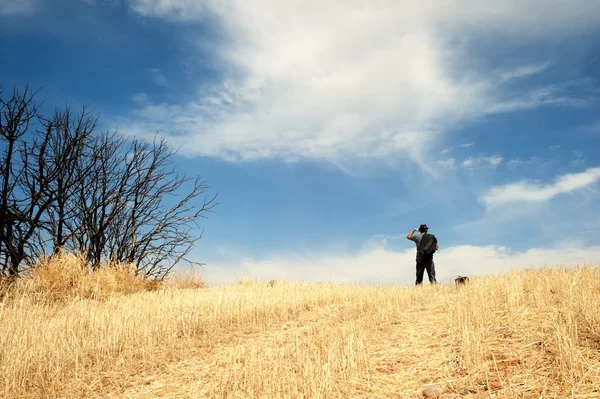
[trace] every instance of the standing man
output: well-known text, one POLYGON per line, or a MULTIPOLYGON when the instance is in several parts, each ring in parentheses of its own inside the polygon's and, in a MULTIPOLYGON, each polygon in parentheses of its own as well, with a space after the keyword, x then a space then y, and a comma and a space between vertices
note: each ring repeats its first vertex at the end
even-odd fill
POLYGON ((437 282, 435 276, 435 267, 433 259, 433 255, 439 248, 436 237, 432 234, 428 234, 428 226, 425 224, 421 224, 419 228, 413 230, 407 235, 407 239, 416 243, 417 248, 416 267, 416 285, 422 284, 424 272, 426 269, 430 283, 434 284, 437 282), (419 230, 420 235, 413 235, 419 230))

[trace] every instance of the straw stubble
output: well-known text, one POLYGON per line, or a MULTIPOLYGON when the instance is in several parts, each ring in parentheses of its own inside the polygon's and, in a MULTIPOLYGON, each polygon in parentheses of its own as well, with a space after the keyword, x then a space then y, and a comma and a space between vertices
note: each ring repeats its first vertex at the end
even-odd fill
POLYGON ((596 267, 564 268, 558 267, 509 273, 485 278, 472 278, 466 286, 378 287, 372 286, 267 282, 245 280, 231 286, 191 289, 168 286, 148 291, 89 298, 74 297, 57 301, 55 294, 42 301, 38 290, 5 295, 0 312, 0 370, 2 377, 1 398, 308 398, 417 398, 425 386, 441 383, 446 393, 476 398, 600 397, 600 269, 596 267))

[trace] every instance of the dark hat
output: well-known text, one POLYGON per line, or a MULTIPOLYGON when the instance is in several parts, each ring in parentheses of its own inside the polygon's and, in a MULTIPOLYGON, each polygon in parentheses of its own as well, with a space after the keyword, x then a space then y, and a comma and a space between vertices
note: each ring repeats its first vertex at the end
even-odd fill
POLYGON ((419 228, 420 233, 421 232, 426 231, 428 230, 428 226, 425 224, 421 224, 419 228))

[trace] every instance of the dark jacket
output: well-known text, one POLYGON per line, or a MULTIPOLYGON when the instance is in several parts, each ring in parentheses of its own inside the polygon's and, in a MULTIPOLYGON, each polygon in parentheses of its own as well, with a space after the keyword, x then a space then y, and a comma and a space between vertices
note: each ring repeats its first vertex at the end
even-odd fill
POLYGON ((432 234, 425 233, 423 234, 419 243, 417 246, 417 253, 416 262, 423 262, 430 261, 433 259, 433 255, 436 251, 437 241, 436 237, 432 234))

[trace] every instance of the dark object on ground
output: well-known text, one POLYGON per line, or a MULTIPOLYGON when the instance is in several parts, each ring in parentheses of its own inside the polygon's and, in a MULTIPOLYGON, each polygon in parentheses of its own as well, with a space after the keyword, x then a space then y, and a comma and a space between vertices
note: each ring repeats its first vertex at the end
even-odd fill
POLYGON ((460 275, 455 279, 455 283, 458 288, 459 285, 463 285, 466 284, 469 280, 470 279, 466 276, 460 276, 460 275))

